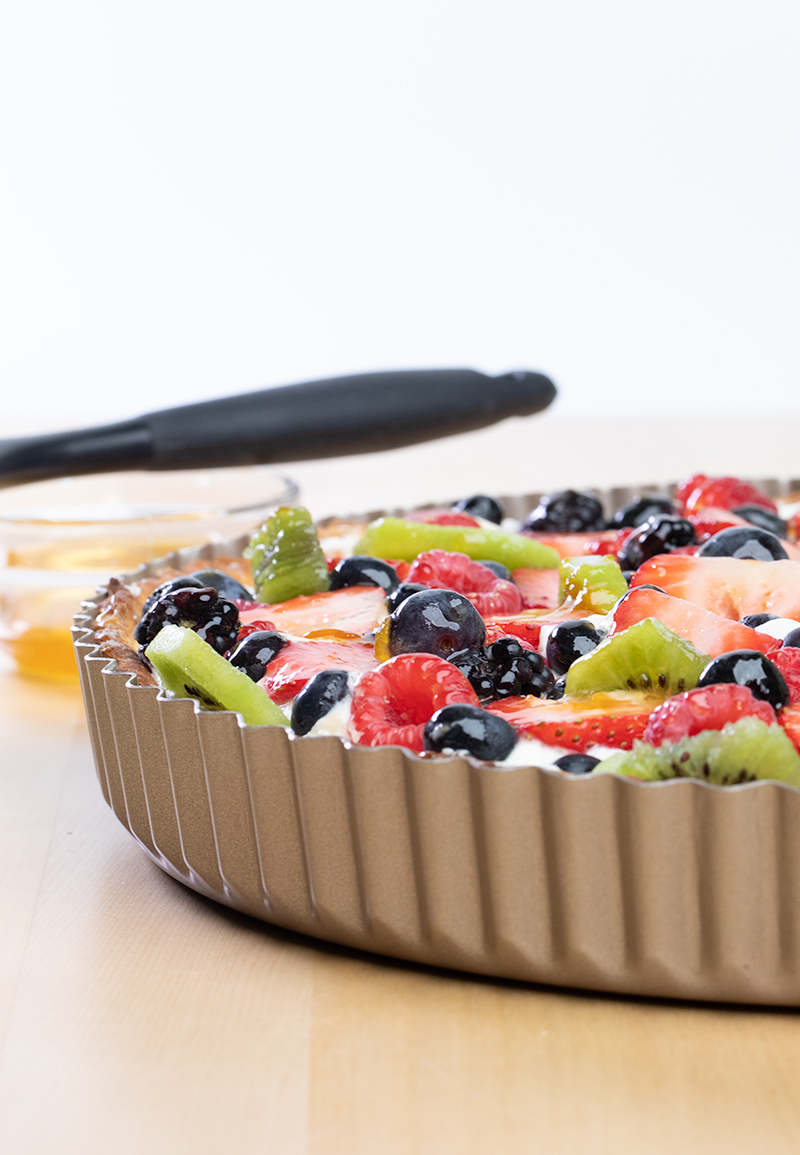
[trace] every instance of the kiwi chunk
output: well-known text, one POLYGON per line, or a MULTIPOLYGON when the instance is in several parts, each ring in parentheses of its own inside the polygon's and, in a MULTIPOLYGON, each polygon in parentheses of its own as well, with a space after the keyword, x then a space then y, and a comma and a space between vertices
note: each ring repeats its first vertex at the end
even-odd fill
POLYGON ((599 691, 630 690, 659 694, 667 697, 695 687, 702 671, 710 660, 691 644, 654 618, 647 618, 608 638, 588 654, 572 663, 566 675, 566 695, 582 696, 599 691))
POLYGON ((163 627, 144 651, 157 672, 163 686, 177 696, 195 698, 206 711, 238 711, 248 725, 268 725, 289 726, 289 721, 260 685, 254 682, 243 672, 232 665, 191 629, 170 624, 163 627))
POLYGON ((733 785, 760 779, 772 779, 800 787, 800 757, 781 726, 748 716, 726 725, 719 731, 704 731, 672 745, 666 743, 657 748, 640 741, 635 742, 631 751, 623 751, 608 758, 595 768, 594 773, 614 773, 651 781, 680 777, 691 777, 719 785, 733 785))
POLYGON ((327 563, 309 511, 302 507, 280 507, 252 537, 246 555, 251 558, 256 596, 261 603, 272 604, 285 601, 301 595, 308 595, 329 590, 330 583, 327 563))
POLYGON ((609 556, 570 557, 561 561, 559 568, 559 604, 568 604, 587 613, 607 614, 621 597, 628 592, 628 585, 616 560, 609 556))

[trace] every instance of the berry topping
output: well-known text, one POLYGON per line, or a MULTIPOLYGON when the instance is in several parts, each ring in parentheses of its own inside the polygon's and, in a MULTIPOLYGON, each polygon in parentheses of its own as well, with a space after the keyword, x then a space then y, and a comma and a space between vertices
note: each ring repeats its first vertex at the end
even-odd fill
POLYGON ((512 698, 488 705, 489 711, 506 719, 518 733, 572 751, 584 752, 592 745, 599 744, 630 749, 634 740, 642 736, 656 702, 654 698, 639 694, 615 694, 597 693, 580 702, 568 700, 542 700, 528 697, 512 698))
POLYGON ((565 674, 574 661, 588 653, 599 645, 602 639, 596 628, 588 621, 579 619, 558 624, 548 634, 545 652, 548 666, 557 675, 565 674))
POLYGON ((800 566, 797 562, 784 560, 766 562, 735 558, 695 557, 671 554, 654 558, 644 564, 631 580, 632 587, 650 583, 656 584, 670 594, 691 601, 696 605, 737 621, 750 614, 769 612, 800 621, 800 566))
POLYGON ((744 623, 736 622, 701 608, 688 601, 646 587, 635 587, 621 599, 613 614, 612 636, 647 618, 655 618, 677 634, 691 642, 699 651, 713 658, 731 650, 744 649, 757 649, 766 653, 775 648, 776 640, 761 634, 744 623))
POLYGON ((537 507, 528 515, 522 527, 524 531, 563 533, 576 533, 605 529, 605 521, 601 503, 593 494, 571 490, 568 490, 542 497, 537 507))
POLYGON ((788 559, 788 553, 777 536, 767 530, 752 525, 742 527, 738 526, 722 529, 703 543, 700 548, 697 557, 728 557, 766 561, 788 559))
POLYGON ((504 516, 502 507, 494 498, 484 495, 476 495, 460 500, 454 504, 453 509, 493 522, 499 525, 502 521, 504 516))
POLYGON ((399 745, 418 752, 424 750, 423 733, 425 724, 438 710, 455 703, 479 704, 469 681, 451 664, 428 653, 401 654, 363 676, 354 688, 350 730, 355 740, 370 746, 399 745))
POLYGON ((466 704, 453 704, 438 710, 424 726, 424 747, 427 751, 439 753, 464 753, 485 761, 503 761, 510 754, 517 742, 516 732, 505 720, 477 706, 466 704))
POLYGON ((736 526, 744 526, 748 524, 745 519, 730 511, 715 507, 705 507, 695 513, 687 515, 687 520, 694 526, 697 542, 701 544, 722 530, 736 526))
POLYGON ((239 626, 239 610, 233 603, 219 596, 212 587, 190 587, 174 588, 159 598, 141 619, 134 630, 134 638, 141 647, 147 646, 166 624, 191 628, 219 654, 224 654, 237 642, 239 626))
POLYGON ((710 662, 701 673, 697 683, 700 688, 718 683, 732 683, 749 688, 756 698, 769 702, 776 711, 789 703, 789 693, 785 679, 779 669, 758 650, 738 650, 721 655, 710 662))
POLYGON ((314 675, 306 684, 294 700, 291 715, 291 727, 295 733, 302 736, 308 733, 316 723, 326 716, 335 705, 346 697, 348 690, 348 672, 343 669, 325 669, 314 675))
POLYGON ((387 595, 398 587, 398 578, 396 570, 386 561, 364 555, 355 555, 339 562, 330 574, 330 589, 334 591, 343 588, 355 586, 375 586, 381 588, 387 595))
POLYGON ((770 510, 760 505, 747 504, 736 508, 733 512, 750 523, 774 534, 780 538, 787 538, 788 526, 786 521, 770 510))
POLYGON ((787 633, 783 639, 783 644, 787 649, 791 649, 800 647, 800 625, 787 633))
POLYGON ((190 588, 194 589, 205 588, 204 583, 198 580, 195 575, 172 578, 155 589, 144 602, 141 612, 142 619, 164 595, 178 589, 190 588))
POLYGON ((429 587, 418 582, 404 582, 400 583, 387 599, 388 612, 393 613, 399 606, 399 605, 413 594, 424 591, 429 587))
POLYGON ((656 746, 665 742, 672 743, 705 730, 721 730, 724 725, 737 721, 743 716, 755 716, 770 725, 776 721, 775 711, 768 702, 756 698, 747 686, 727 683, 719 683, 699 688, 672 697, 654 710, 642 739, 656 746))
POLYGON ((696 474, 679 485, 676 490, 676 499, 685 514, 693 513, 706 506, 712 506, 733 510, 743 505, 758 505, 777 512, 775 505, 769 497, 755 486, 734 477, 710 478, 702 474, 696 474))
MULTIPOLYGON (((742 624, 754 630, 770 621, 780 620, 777 615, 769 613, 759 613, 747 615, 742 619, 742 624)), ((727 647, 730 648, 737 648, 735 647, 727 647)))
POLYGON ((614 515, 611 522, 612 526, 620 528, 630 527, 634 528, 647 522, 650 518, 665 514, 674 515, 676 511, 674 501, 668 497, 656 494, 651 494, 641 497, 637 497, 620 508, 614 515))
POLYGON ((485 627, 479 611, 465 596, 452 590, 428 589, 406 599, 389 617, 388 648, 392 656, 409 653, 433 654, 448 660, 456 651, 477 649, 484 643, 485 627))
POLYGON ((326 561, 310 513, 302 507, 281 507, 269 518, 261 529, 252 536, 247 554, 251 559, 256 595, 260 602, 269 604, 281 602, 303 595, 309 595, 329 589, 329 575, 326 561))
POLYGON ((275 630, 266 630, 252 632, 239 643, 229 659, 232 665, 244 671, 251 680, 258 682, 264 677, 268 665, 287 643, 287 639, 275 630))
POLYGON ((289 639, 269 663, 262 684, 272 699, 280 704, 284 704, 296 696, 313 676, 323 670, 338 669, 357 674, 373 671, 378 664, 372 646, 358 642, 300 639, 289 639))
POLYGON ((591 773, 601 760, 586 754, 571 753, 563 756, 555 761, 554 765, 560 770, 564 772, 576 775, 582 775, 591 773))
MULTIPOLYGON (((485 568, 489 569, 499 578, 506 581, 514 581, 511 571, 501 562, 488 560, 481 563, 485 568)), ((532 571, 537 573, 543 571, 532 571)))
POLYGON ((513 582, 499 577, 485 565, 471 560, 466 554, 437 549, 421 553, 410 567, 407 581, 421 584, 429 588, 453 590, 466 596, 482 615, 513 614, 522 610, 522 599, 518 588, 513 582))
POLYGON ((450 660, 468 679, 479 698, 485 701, 520 695, 545 696, 552 686, 553 677, 539 654, 523 646, 515 637, 502 637, 489 645, 477 650, 467 650, 454 654, 450 660))
MULTIPOLYGON (((309 596, 302 596, 265 608, 270 620, 279 631, 299 637, 308 636, 334 636, 340 639, 356 639, 370 633, 386 617, 386 599, 382 590, 377 587, 358 586, 309 596)), ((258 607, 257 616, 264 616, 265 607, 258 607)))
POLYGON ((652 517, 631 534, 619 551, 618 558, 619 564, 623 570, 636 570, 645 561, 658 554, 668 553, 675 549, 693 544, 696 539, 694 526, 686 519, 675 516, 662 514, 652 517))
POLYGON ((651 616, 607 638, 592 651, 572 663, 566 675, 567 695, 580 696, 600 691, 634 690, 667 696, 693 688, 708 662, 708 656, 701 653, 689 642, 651 616))
POLYGON ((209 569, 195 572, 191 576, 198 580, 202 586, 214 588, 221 596, 231 600, 246 602, 252 601, 253 595, 244 585, 228 574, 217 570, 209 569))

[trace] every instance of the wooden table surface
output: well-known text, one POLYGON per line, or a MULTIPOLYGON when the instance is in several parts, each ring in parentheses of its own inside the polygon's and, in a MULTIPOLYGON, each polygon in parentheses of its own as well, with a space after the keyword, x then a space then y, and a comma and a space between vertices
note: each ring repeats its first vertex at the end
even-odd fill
MULTIPOLYGON (((796 1153, 800 1148, 800 1021, 793 1011, 679 1004, 541 988, 425 969, 322 945, 227 911, 183 888, 150 862, 106 808, 95 779, 79 690, 20 679, 7 661, 0 670, 0 1149, 13 1155, 29 1153, 266 1152, 275 1155, 399 1155, 558 1153, 796 1153)), ((354 464, 295 467, 316 513, 402 500, 403 482, 392 462, 422 470, 434 498, 480 488, 538 488, 543 470, 563 485, 568 465, 554 453, 513 477, 497 435, 488 441, 496 487, 475 467, 429 449, 381 456, 371 481, 354 464)), ((751 474, 792 472, 792 444, 797 444, 798 422, 792 432, 752 461, 751 474)), ((607 462, 594 453, 595 479, 632 481, 621 443, 607 462)), ((642 472, 649 478, 669 475, 667 447, 642 472)), ((591 480, 584 460, 575 471, 579 485, 591 480)), ((718 455, 692 464, 725 469, 718 455)))

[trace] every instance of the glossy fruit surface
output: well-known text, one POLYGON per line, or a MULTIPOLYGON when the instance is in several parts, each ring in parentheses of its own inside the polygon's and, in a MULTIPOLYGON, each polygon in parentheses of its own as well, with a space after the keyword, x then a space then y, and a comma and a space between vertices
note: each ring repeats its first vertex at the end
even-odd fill
POLYGON ((302 507, 282 507, 269 517, 260 530, 252 536, 247 553, 251 560, 256 596, 259 601, 267 604, 278 603, 303 595, 309 595, 329 589, 328 567, 310 513, 302 507))
POLYGON ((628 538, 618 553, 619 566, 624 570, 637 570, 643 562, 656 555, 671 552, 675 549, 693 544, 696 540, 695 529, 688 520, 675 516, 659 514, 640 525, 628 538))
POLYGON ((568 773, 575 775, 582 775, 591 773, 601 760, 587 754, 573 753, 562 756, 554 762, 555 766, 562 771, 568 773))
POLYGON ((358 642, 344 642, 303 639, 290 639, 268 664, 262 683, 272 699, 282 705, 294 698, 314 675, 325 669, 340 669, 359 675, 376 669, 379 664, 370 645, 358 642))
POLYGON ((334 706, 345 698, 348 692, 349 684, 348 672, 343 669, 325 669, 314 675, 306 684, 294 700, 291 715, 291 726, 294 732, 301 736, 307 734, 317 722, 327 715, 334 706))
MULTIPOLYGON (((377 587, 358 586, 319 594, 299 597, 267 607, 257 607, 251 618, 259 618, 268 612, 269 619, 278 631, 299 637, 312 636, 338 636, 340 640, 355 639, 370 634, 386 617, 386 599, 382 590, 377 587)), ((252 616, 245 612, 241 616, 245 622, 252 616)))
POLYGON ((695 474, 676 488, 676 500, 686 514, 693 513, 706 506, 713 506, 731 510, 746 504, 755 504, 777 512, 774 502, 762 491, 749 483, 733 477, 710 478, 702 474, 695 474))
POLYGON ((510 754, 517 742, 517 736, 513 728, 503 719, 479 707, 468 704, 452 704, 438 710, 425 725, 423 733, 424 749, 430 752, 464 753, 484 761, 503 761, 510 754))
POLYGON ((447 659, 457 651, 477 649, 484 644, 485 627, 480 614, 473 604, 463 595, 451 590, 430 589, 413 595, 401 603, 389 618, 388 649, 392 657, 406 653, 424 653, 447 659))
POLYGON ((520 592, 522 600, 523 609, 544 608, 555 608, 559 602, 559 574, 557 569, 548 570, 540 569, 521 568, 514 571, 512 577, 520 592))
POLYGON ((658 694, 664 697, 693 688, 708 662, 708 656, 700 653, 692 644, 669 629, 658 620, 651 617, 638 622, 621 632, 609 637, 588 654, 572 663, 566 675, 567 695, 579 696, 601 691, 627 690, 658 694))
POLYGON ((630 590, 614 609, 611 636, 647 618, 656 618, 675 633, 691 642, 697 650, 714 658, 730 650, 743 649, 757 649, 766 653, 776 648, 775 639, 759 633, 753 628, 701 608, 686 600, 644 587, 638 587, 630 590))
POLYGON ((702 544, 696 556, 705 557, 727 557, 765 561, 783 560, 788 557, 787 551, 775 534, 753 525, 741 527, 732 527, 721 530, 702 544))
POLYGON ((435 525, 480 528, 481 522, 471 515, 454 509, 437 508, 425 510, 417 510, 412 514, 405 515, 408 520, 435 525))
POLYGON ((744 716, 755 716, 770 725, 776 721, 775 711, 769 703, 756 698, 748 687, 736 684, 720 683, 673 696, 654 710, 642 739, 654 745, 660 745, 664 742, 672 743, 706 730, 721 730, 726 724, 737 721, 744 716))
POLYGON ((800 619, 800 564, 790 560, 765 562, 734 558, 694 557, 671 554, 651 559, 640 568, 631 580, 631 588, 648 583, 658 585, 667 592, 737 621, 750 614, 769 612, 783 617, 800 619))
POLYGON ((390 614, 398 608, 400 604, 413 594, 424 591, 428 587, 419 582, 414 582, 402 581, 396 588, 387 598, 387 607, 390 614))
POLYGON ((456 511, 460 511, 492 522, 499 525, 502 521, 504 514, 500 503, 490 496, 484 495, 474 495, 474 496, 462 499, 456 502, 453 507, 456 511))
POLYGON ((400 559, 413 562, 420 553, 434 549, 442 549, 466 554, 473 560, 494 560, 502 562, 511 570, 522 567, 552 568, 558 565, 558 557, 554 551, 530 538, 498 529, 432 525, 399 518, 386 517, 372 523, 356 545, 357 551, 385 558, 400 559))
MULTIPOLYGON (((511 571, 503 563, 489 560, 479 563, 489 569, 499 578, 508 581, 514 581, 511 571)), ((535 572, 550 572, 548 571, 532 571, 535 572)))
POLYGON ((760 505, 747 504, 736 508, 733 512, 747 521, 774 534, 780 538, 786 538, 788 531, 788 523, 774 512, 760 505))
MULTIPOLYGON (((777 615, 768 613, 748 614, 742 620, 742 624, 754 630, 770 621, 780 620, 777 615)), ((736 647, 728 647, 731 648, 738 648, 736 647)))
POLYGON ((755 697, 767 702, 777 710, 789 703, 789 692, 783 675, 775 665, 759 651, 751 650, 740 650, 721 655, 710 662, 702 672, 698 680, 698 686, 709 686, 716 683, 732 683, 749 688, 755 697))
POLYGON ((228 574, 218 570, 208 569, 193 572, 192 576, 199 581, 202 586, 214 588, 221 596, 231 600, 240 600, 246 602, 253 600, 253 593, 240 582, 228 574))
POLYGON ((192 629, 204 641, 208 642, 218 654, 224 654, 237 643, 239 627, 239 608, 231 602, 219 596, 213 588, 184 587, 171 589, 155 602, 133 630, 134 638, 141 647, 147 647, 162 628, 168 624, 192 629))
POLYGON ((627 693, 597 693, 579 702, 565 698, 558 700, 521 697, 493 703, 486 708, 507 720, 519 734, 553 745, 580 752, 595 744, 629 748, 634 740, 641 737, 648 723, 650 715, 658 700, 651 696, 627 693))
POLYGON ((559 601, 562 606, 572 611, 580 611, 584 614, 607 614, 620 597, 628 591, 628 585, 616 561, 610 557, 576 557, 562 560, 559 566, 559 601))
POLYGON ((555 675, 565 674, 574 661, 588 653, 599 645, 602 639, 594 625, 590 621, 580 620, 565 622, 555 626, 548 634, 545 652, 547 663, 555 675))
POLYGON ((330 574, 330 587, 331 591, 354 586, 374 586, 383 590, 387 595, 397 588, 399 583, 396 570, 386 561, 364 555, 354 555, 339 561, 330 574))
POLYGON ((287 639, 275 630, 253 631, 238 643, 229 660, 233 666, 242 670, 252 681, 259 681, 263 678, 270 663, 287 643, 287 639))
POLYGON ((399 745, 418 752, 424 749, 423 733, 425 724, 438 710, 455 703, 467 703, 477 707, 478 700, 468 681, 452 664, 430 654, 416 653, 399 655, 361 678, 354 688, 350 730, 353 739, 369 746, 399 745))
POLYGON ((175 577, 164 583, 155 589, 144 602, 140 617, 144 617, 161 597, 179 589, 189 588, 198 589, 207 587, 193 575, 175 577))
POLYGON ((620 508, 614 515, 612 519, 612 525, 621 528, 627 527, 634 528, 646 522, 652 517, 665 514, 673 516, 676 512, 675 501, 665 496, 657 494, 649 494, 632 500, 620 508))
POLYGON ((554 683, 552 673, 546 668, 543 658, 536 652, 523 646, 515 637, 504 637, 477 650, 467 650, 454 654, 450 660, 468 679, 479 698, 484 701, 522 695, 545 696, 554 683))
POLYGON ((605 529, 605 521, 601 502, 591 493, 567 490, 542 497, 538 506, 528 515, 523 524, 523 530, 537 532, 568 533, 577 533, 605 529))
POLYGON ((419 583, 429 588, 453 590, 462 594, 469 599, 481 615, 513 614, 522 610, 522 598, 518 587, 511 581, 499 577, 483 563, 473 561, 465 554, 443 550, 430 550, 419 555, 412 564, 408 573, 408 582, 419 583))

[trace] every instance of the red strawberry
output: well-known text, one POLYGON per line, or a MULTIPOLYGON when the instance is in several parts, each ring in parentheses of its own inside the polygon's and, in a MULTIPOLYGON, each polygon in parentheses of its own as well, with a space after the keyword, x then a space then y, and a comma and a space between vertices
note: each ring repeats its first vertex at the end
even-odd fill
POLYGON ((800 754, 800 703, 796 704, 793 703, 783 708, 778 714, 778 720, 792 741, 800 754))
POLYGON ((350 730, 353 741, 372 746, 398 745, 422 753, 424 725, 436 711, 447 705, 457 703, 479 704, 477 696, 466 678, 451 664, 433 655, 416 653, 396 656, 383 664, 380 668, 364 675, 356 685, 353 696, 350 730))
POLYGON ((354 586, 335 591, 297 597, 288 601, 267 606, 258 605, 251 610, 241 612, 240 616, 243 623, 267 616, 278 631, 299 637, 322 633, 329 634, 333 631, 342 639, 360 637, 374 629, 386 615, 387 609, 384 591, 372 586, 354 586))
POLYGON ((791 704, 800 703, 800 648, 794 647, 783 647, 774 651, 769 654, 770 660, 782 673, 788 687, 791 704))
POLYGON ((283 704, 295 697, 313 675, 327 669, 340 668, 349 670, 357 674, 376 669, 378 663, 371 645, 358 642, 315 641, 308 639, 294 640, 290 639, 270 662, 261 683, 271 698, 279 704, 283 704))
POLYGON ((691 557, 672 553, 651 558, 638 569, 631 580, 631 588, 652 583, 667 592, 720 615, 737 621, 746 615, 767 612, 783 617, 800 620, 800 564, 795 560, 763 561, 718 557, 691 557))
POLYGON ((519 590, 513 582, 500 578, 489 568, 461 553, 440 549, 433 549, 419 554, 411 566, 407 578, 408 582, 422 584, 432 588, 453 590, 466 596, 484 616, 516 613, 522 609, 522 598, 519 590))
POLYGON ((463 512, 440 508, 429 510, 419 510, 406 515, 408 520, 425 523, 441 525, 455 525, 476 528, 480 528, 481 523, 473 517, 463 512))
POLYGON ((515 697, 491 703, 487 708, 505 719, 520 733, 548 744, 582 752, 594 744, 630 749, 635 739, 642 737, 657 699, 639 694, 615 693, 596 693, 580 701, 566 699, 544 700, 533 697, 515 697))
POLYGON ((525 611, 516 615, 496 615, 486 619, 487 644, 501 636, 514 636, 523 642, 527 642, 531 648, 538 648, 541 630, 545 626, 555 625, 563 621, 582 619, 586 617, 586 612, 581 610, 571 610, 558 607, 551 610, 537 610, 525 611))
POLYGON ((275 626, 272 622, 265 620, 253 620, 241 627, 238 634, 237 644, 254 632, 274 630, 275 626))
POLYGON ((756 504, 777 512, 777 507, 768 496, 756 487, 744 481, 733 477, 709 478, 701 473, 692 476, 677 487, 676 498, 681 504, 685 514, 694 513, 704 507, 711 506, 731 510, 746 504, 756 504))
POLYGON ((695 528, 698 542, 702 544, 706 540, 721 530, 728 527, 747 525, 747 521, 738 515, 719 507, 704 507, 697 512, 689 514, 687 519, 695 528))
POLYGON ((678 694, 670 698, 654 710, 643 736, 644 740, 655 746, 666 742, 673 743, 706 730, 721 730, 726 723, 738 721, 742 716, 753 716, 769 724, 776 722, 775 711, 769 703, 755 698, 751 691, 746 687, 729 683, 720 683, 678 694))
POLYGON ((776 647, 776 639, 720 615, 701 608, 689 601, 653 590, 633 588, 621 599, 614 611, 611 633, 617 633, 648 617, 656 618, 680 636, 687 639, 701 652, 715 658, 728 651, 739 649, 759 650, 765 654, 776 647))
POLYGON ((561 558, 611 553, 615 556, 624 542, 633 531, 629 529, 579 533, 554 534, 535 532, 529 532, 524 534, 555 550, 561 558))
POLYGON ((512 575, 515 583, 520 591, 523 609, 546 608, 554 608, 558 605, 559 589, 559 574, 558 569, 544 569, 522 568, 514 571, 512 575))

